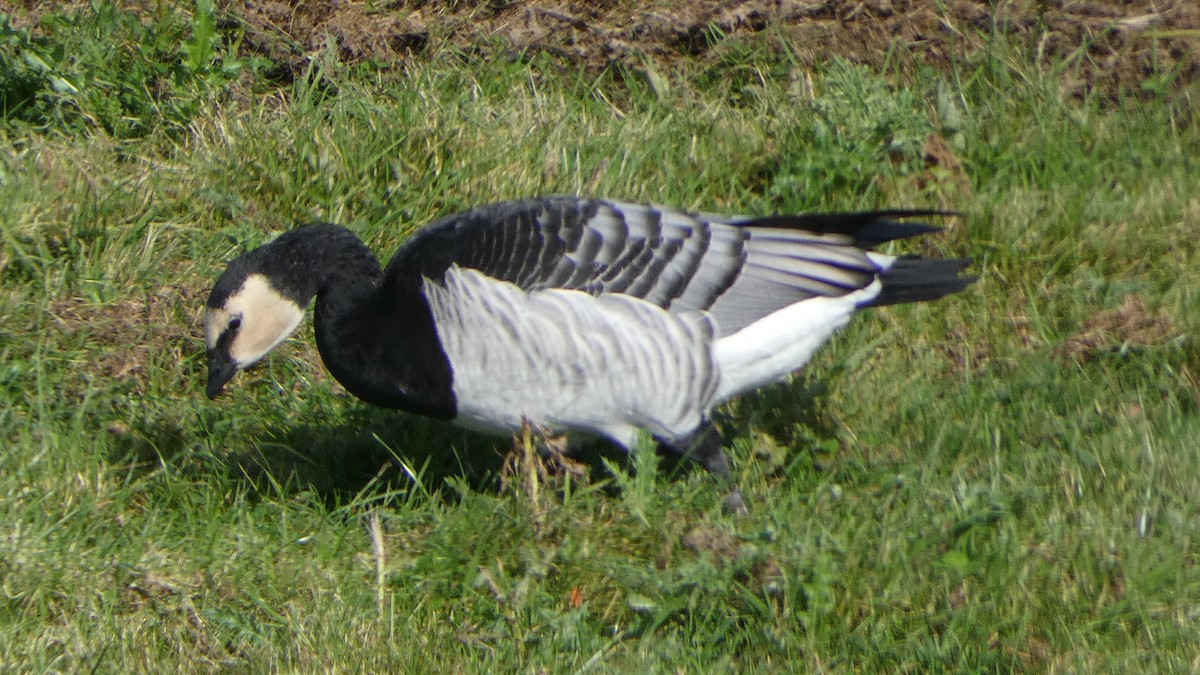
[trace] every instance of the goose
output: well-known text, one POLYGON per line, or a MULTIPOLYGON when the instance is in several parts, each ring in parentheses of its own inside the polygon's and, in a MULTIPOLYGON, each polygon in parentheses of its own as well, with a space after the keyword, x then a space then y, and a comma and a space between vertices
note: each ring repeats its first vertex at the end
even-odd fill
POLYGON ((970 260, 889 256, 870 250, 883 243, 939 231, 939 227, 905 218, 947 215, 936 211, 906 210, 754 217, 699 213, 657 206, 564 195, 490 204, 446 217, 413 234, 385 268, 352 231, 330 222, 302 225, 231 261, 209 294, 203 319, 208 361, 207 396, 215 399, 236 373, 256 363, 297 329, 313 297, 316 344, 324 364, 346 390, 368 403, 447 420, 474 430, 510 435, 527 422, 553 432, 606 438, 628 451, 644 429, 665 450, 696 461, 727 488, 725 508, 740 513, 747 511, 710 414, 719 403, 793 374, 861 308, 931 300, 965 289, 976 277, 962 275, 970 260))

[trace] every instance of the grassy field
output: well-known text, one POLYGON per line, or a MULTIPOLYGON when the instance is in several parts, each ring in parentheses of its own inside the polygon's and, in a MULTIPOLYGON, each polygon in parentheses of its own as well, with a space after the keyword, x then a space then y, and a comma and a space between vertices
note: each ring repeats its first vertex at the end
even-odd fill
POLYGON ((1194 672, 1200 669, 1200 236, 1200 85, 1157 77, 1123 96, 1062 94, 1076 61, 1037 62, 1036 47, 997 39, 945 72, 902 59, 880 72, 834 58, 813 71, 796 65, 786 40, 768 31, 728 49, 718 61, 584 71, 543 56, 502 60, 434 53, 394 70, 318 55, 305 75, 282 84, 205 15, 138 17, 103 8, 45 20, 37 35, 0 20, 0 582, 0 670, 117 672, 174 670, 635 672, 950 671, 1194 672), (965 293, 934 304, 878 310, 861 317, 794 380, 729 406, 722 422, 751 515, 727 518, 708 476, 658 465, 652 449, 589 459, 587 480, 542 474, 522 443, 476 437, 442 424, 364 406, 342 392, 322 370, 308 330, 237 381, 224 399, 207 401, 199 311, 224 261, 303 220, 328 219, 351 225, 384 258, 430 219, 483 201, 545 193, 581 193, 745 213, 908 206, 958 209, 945 234, 912 244, 928 254, 973 256, 980 281, 965 293))

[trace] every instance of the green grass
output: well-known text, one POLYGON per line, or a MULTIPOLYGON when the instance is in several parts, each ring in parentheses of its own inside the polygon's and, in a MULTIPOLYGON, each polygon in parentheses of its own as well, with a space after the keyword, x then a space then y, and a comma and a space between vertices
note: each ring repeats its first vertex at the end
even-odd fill
MULTIPOLYGON (((151 44, 125 14, 61 16, 40 48, 83 94, 71 95, 42 72, 10 70, 0 136, 0 669, 108 672, 189 668, 398 671, 707 672, 716 670, 1189 672, 1200 668, 1200 345, 1200 129, 1195 85, 1155 100, 1070 98, 1018 48, 998 43, 945 74, 908 64, 881 74, 835 59, 814 74, 811 98, 775 37, 718 65, 680 64, 678 71, 583 73, 543 59, 488 62, 436 54, 396 75, 319 59, 310 75, 284 87, 260 79, 179 19, 160 18, 151 44), (590 461, 591 480, 541 478, 536 496, 528 463, 502 482, 502 456, 513 445, 361 404, 335 389, 304 332, 214 403, 205 399, 199 307, 225 260, 304 219, 344 221, 386 258, 423 222, 475 203, 540 193, 584 193, 743 213, 888 206, 949 207, 963 212, 944 235, 913 244, 923 253, 974 256, 981 281, 962 295, 926 306, 890 308, 860 317, 799 377, 731 405, 723 422, 751 515, 736 520, 721 514, 719 493, 704 474, 658 467, 649 449, 590 461), (931 133, 943 134, 961 164, 927 167, 922 147, 931 133), (171 84, 136 88, 150 68, 171 84), (66 40, 99 59, 67 58, 66 40), (120 49, 100 49, 115 31, 120 49)), ((33 43, 10 27, 0 53, 11 64, 33 43)))

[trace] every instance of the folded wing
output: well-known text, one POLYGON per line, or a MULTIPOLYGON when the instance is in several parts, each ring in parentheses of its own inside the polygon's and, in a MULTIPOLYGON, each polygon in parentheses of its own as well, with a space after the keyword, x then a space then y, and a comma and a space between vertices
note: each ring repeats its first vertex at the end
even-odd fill
POLYGON ((452 265, 475 270, 490 277, 512 283, 525 290, 570 289, 597 295, 617 293, 639 298, 674 312, 701 310, 710 312, 721 335, 728 335, 779 309, 813 297, 839 297, 869 286, 895 259, 866 252, 875 244, 939 230, 931 225, 897 220, 902 217, 937 215, 928 211, 900 211, 756 218, 695 213, 653 206, 571 197, 550 197, 493 204, 445 218, 416 234, 393 260, 386 273, 393 282, 415 290, 424 278, 440 283, 452 265))

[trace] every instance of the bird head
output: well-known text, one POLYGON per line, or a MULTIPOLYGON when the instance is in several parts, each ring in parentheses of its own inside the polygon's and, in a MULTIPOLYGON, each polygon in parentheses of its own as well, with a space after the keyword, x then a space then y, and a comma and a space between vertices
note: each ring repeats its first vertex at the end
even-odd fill
POLYGON ((207 396, 214 398, 221 393, 225 384, 238 372, 256 363, 295 331, 303 318, 303 305, 295 295, 286 291, 287 285, 264 270, 265 249, 259 248, 231 262, 214 287, 206 304, 204 327, 209 369, 207 396))

